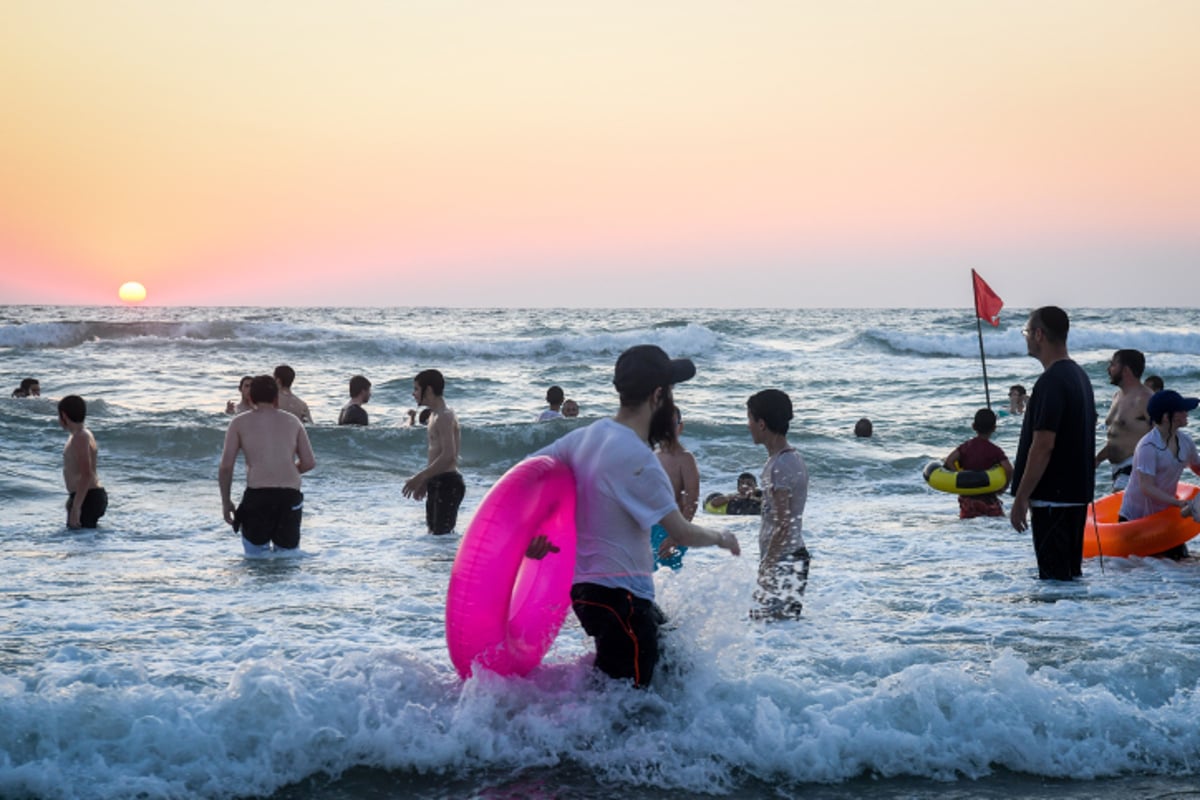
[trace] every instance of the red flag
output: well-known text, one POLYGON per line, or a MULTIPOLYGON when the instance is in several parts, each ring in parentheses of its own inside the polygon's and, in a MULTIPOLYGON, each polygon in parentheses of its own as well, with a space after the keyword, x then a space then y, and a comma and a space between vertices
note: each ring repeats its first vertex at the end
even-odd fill
POLYGON ((976 313, 978 317, 988 322, 993 326, 999 326, 999 313, 1003 306, 1003 301, 979 275, 972 268, 976 313))

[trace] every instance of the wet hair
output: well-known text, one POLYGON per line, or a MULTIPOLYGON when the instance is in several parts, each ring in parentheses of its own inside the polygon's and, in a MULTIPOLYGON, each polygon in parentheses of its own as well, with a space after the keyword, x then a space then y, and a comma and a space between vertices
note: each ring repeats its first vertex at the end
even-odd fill
POLYGON ((18 398, 21 397, 28 397, 31 393, 31 389, 36 386, 40 388, 39 380, 35 378, 25 378, 20 381, 19 387, 12 392, 12 397, 18 398))
POLYGON ((274 379, 278 381, 279 386, 286 388, 290 388, 295 380, 295 373, 294 369, 287 365, 278 365, 274 371, 274 379))
POLYGON ((562 388, 556 385, 549 387, 546 393, 546 401, 551 405, 557 406, 562 404, 564 400, 564 392, 562 388))
POLYGON ((1044 306, 1034 311, 1030 319, 1030 328, 1040 328, 1044 333, 1047 340, 1053 343, 1060 344, 1067 342, 1069 330, 1069 319, 1067 313, 1062 309, 1056 306, 1044 306))
POLYGON ((83 398, 77 395, 69 395, 62 398, 59 402, 57 408, 59 414, 74 423, 83 423, 86 417, 86 403, 83 398))
POLYGON ((755 475, 749 472, 743 472, 738 475, 736 483, 740 484, 744 481, 749 481, 752 485, 757 486, 757 480, 755 475))
POLYGON ((271 405, 278 399, 279 387, 274 376, 268 375, 261 375, 253 378, 251 383, 250 392, 251 401, 256 405, 271 405))
POLYGON ((419 424, 426 425, 428 422, 428 420, 432 413, 432 409, 427 407, 422 409, 418 417, 419 424))
POLYGON ((365 376, 359 375, 354 375, 349 382, 349 396, 352 398, 364 391, 370 389, 372 384, 365 376))
POLYGON ((1014 392, 1023 397, 1026 396, 1027 392, 1024 386, 1020 384, 1016 384, 1010 387, 1009 392, 1011 394, 1014 392))
POLYGON ((248 382, 252 383, 254 376, 249 375, 244 375, 239 381, 238 388, 240 392, 242 385, 248 382))
POLYGON ((1135 349, 1121 349, 1114 352, 1113 358, 1121 365, 1129 368, 1136 378, 1140 380, 1145 368, 1145 357, 1143 353, 1135 349))
POLYGON ((432 389, 435 395, 439 397, 443 396, 445 382, 444 377, 440 371, 436 369, 428 369, 420 372, 414 377, 414 383, 423 390, 428 387, 432 389))
POLYGON ((873 425, 870 419, 863 417, 858 420, 854 427, 854 432, 857 438, 870 438, 873 433, 873 425))
POLYGON ((564 401, 563 406, 563 412, 564 416, 567 416, 567 411, 569 408, 573 408, 577 416, 579 412, 579 407, 577 401, 569 398, 564 401))
POLYGON ((1162 391, 1164 387, 1163 379, 1157 375, 1151 375, 1145 378, 1145 383, 1147 386, 1155 391, 1162 391))
POLYGON ((990 434, 995 431, 997 423, 997 418, 995 413, 988 408, 981 408, 975 413, 972 425, 972 429, 980 434, 990 434))
POLYGON ((779 434, 786 434, 788 430, 790 421, 793 417, 793 408, 789 396, 781 390, 773 389, 767 389, 758 392, 750 397, 747 402, 747 408, 750 414, 754 419, 763 421, 771 432, 779 434))

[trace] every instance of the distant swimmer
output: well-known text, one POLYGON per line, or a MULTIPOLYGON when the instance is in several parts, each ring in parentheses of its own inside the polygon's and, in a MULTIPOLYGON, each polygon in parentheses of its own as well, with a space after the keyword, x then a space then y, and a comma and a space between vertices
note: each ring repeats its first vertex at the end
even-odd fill
MULTIPOLYGON (((700 476, 697 463, 693 454, 684 447, 680 439, 683 429, 683 422, 680 410, 675 408, 675 426, 672 437, 658 444, 657 456, 672 485, 680 512, 687 521, 692 521, 698 509, 700 476)), ((655 553, 655 569, 662 565, 679 570, 683 553, 687 548, 675 545, 661 525, 655 524, 651 531, 651 543, 655 553)))
MULTIPOLYGON (((654 602, 653 555, 650 544, 650 527, 658 522, 676 543, 691 547, 718 545, 737 556, 741 549, 734 534, 705 528, 686 520, 679 509, 672 484, 651 448, 671 437, 675 422, 672 387, 695 376, 695 367, 689 359, 672 359, 656 345, 639 345, 626 350, 617 360, 613 381, 621 402, 616 414, 577 428, 533 455, 546 455, 568 465, 574 474, 577 499, 575 520, 578 540, 571 597, 573 610, 586 634, 595 640, 595 669, 614 679, 629 680, 638 688, 649 685, 659 659, 659 628, 664 619, 654 602)), ((553 557, 549 538, 541 534, 531 541, 525 556, 536 559, 553 557)))
POLYGON ((262 555, 274 550, 294 550, 299 547, 304 498, 301 489, 301 475, 312 470, 317 463, 305 428, 296 416, 280 409, 278 405, 279 390, 275 378, 268 374, 252 378, 251 397, 255 407, 249 412, 235 416, 227 429, 218 476, 224 518, 242 538, 244 552, 248 555, 262 555), (240 505, 235 507, 231 497, 234 469, 239 451, 244 455, 246 466, 246 485, 240 505))
MULTIPOLYGON (((942 463, 946 470, 988 471, 1001 464, 1007 480, 1011 478, 1013 470, 1012 464, 1001 448, 990 440, 997 427, 997 415, 988 408, 981 408, 975 413, 972 426, 977 436, 961 444, 948 454, 942 463)), ((1004 508, 997 492, 979 495, 959 495, 960 518, 967 519, 983 516, 1004 516, 1004 508)), ((1000 492, 1006 487, 1000 487, 1000 492)))
POLYGON ((1019 383, 1011 386, 1008 393, 1009 403, 1008 413, 1015 416, 1023 415, 1025 411, 1027 403, 1027 392, 1025 387, 1019 383))
POLYGON ((1164 382, 1162 377, 1158 375, 1151 375, 1146 377, 1144 384, 1153 392, 1163 391, 1164 387, 1164 382))
POLYGON ((363 406, 370 400, 372 384, 368 379, 361 375, 354 375, 349 382, 349 388, 350 402, 340 410, 338 425, 354 425, 365 426, 369 424, 368 415, 363 406))
POLYGON ((295 370, 286 364, 275 367, 274 376, 279 389, 278 398, 278 404, 279 408, 292 414, 305 424, 311 424, 313 420, 307 404, 293 393, 291 389, 295 378, 295 370))
POLYGON ((455 414, 447 405, 443 397, 445 384, 444 376, 437 369, 428 369, 419 373, 414 379, 413 397, 416 403, 429 411, 427 461, 426 467, 412 476, 403 486, 402 495, 418 500, 425 500, 428 533, 438 535, 454 533, 458 511, 465 494, 465 485, 457 466, 460 449, 460 428, 455 414))
POLYGON ((759 539, 760 557, 757 589, 754 596, 759 605, 751 611, 751 618, 765 621, 798 619, 802 611, 802 602, 808 581, 811 558, 802 535, 802 522, 807 499, 809 478, 805 461, 798 451, 786 439, 793 413, 793 407, 788 394, 776 389, 765 389, 751 396, 747 402, 747 422, 753 441, 764 446, 769 455, 761 476, 763 499, 759 539))
POLYGON ((250 398, 250 387, 253 377, 248 375, 242 377, 239 383, 240 401, 228 400, 226 406, 225 413, 229 415, 235 415, 253 409, 253 403, 250 398))
POLYGON ((856 422, 854 429, 855 436, 859 438, 870 438, 873 434, 873 425, 870 419, 863 417, 856 422))
POLYGON ((58 402, 58 415, 60 424, 69 434, 63 453, 63 477, 68 496, 66 507, 68 528, 96 528, 99 518, 105 514, 108 502, 107 494, 100 481, 97 470, 98 450, 94 436, 85 424, 86 406, 84 399, 76 395, 68 395, 58 402))
POLYGON ((549 387, 546 393, 546 401, 548 404, 548 408, 542 411, 538 418, 539 423, 564 417, 561 408, 564 401, 564 393, 561 387, 556 385, 549 387))
POLYGON ((1106 420, 1106 445, 1095 455, 1096 467, 1106 460, 1110 462, 1113 492, 1124 490, 1129 483, 1133 469, 1133 456, 1139 442, 1153 427, 1146 406, 1154 393, 1140 381, 1145 365, 1145 357, 1139 350, 1123 349, 1114 352, 1107 366, 1110 383, 1118 387, 1114 394, 1106 420))
POLYGON ((576 418, 579 416, 580 410, 578 403, 572 399, 566 399, 563 404, 562 409, 562 416, 566 418, 576 418))
POLYGON ((18 387, 12 391, 11 397, 14 398, 40 397, 40 384, 37 378, 23 378, 18 387))

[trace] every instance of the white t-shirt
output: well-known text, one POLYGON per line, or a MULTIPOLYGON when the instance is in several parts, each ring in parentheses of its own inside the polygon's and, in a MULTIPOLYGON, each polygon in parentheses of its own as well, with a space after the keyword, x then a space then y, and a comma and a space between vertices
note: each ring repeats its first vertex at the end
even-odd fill
POLYGON ((806 546, 802 536, 802 519, 807 500, 808 482, 807 467, 799 452, 792 448, 787 448, 768 459, 760 477, 763 496, 761 524, 759 541, 760 553, 766 554, 775 531, 774 490, 787 490, 789 494, 789 511, 790 527, 788 539, 780 552, 786 555, 806 546))
MULTIPOLYGON (((1149 476, 1157 488, 1174 496, 1184 467, 1200 463, 1200 456, 1192 439, 1183 431, 1177 431, 1178 444, 1178 458, 1167 448, 1157 428, 1152 428, 1138 443, 1133 458, 1133 470, 1141 475, 1149 476)), ((1131 479, 1123 497, 1120 515, 1129 520, 1139 519, 1170 507, 1143 494, 1135 481, 1131 479)))
POLYGON ((537 421, 542 422, 563 417, 562 413, 548 408, 542 411, 537 421))
POLYGON ((575 477, 577 500, 576 514, 577 548, 574 583, 590 583, 626 590, 639 597, 652 600, 654 596, 653 571, 654 559, 650 543, 650 527, 677 509, 672 485, 653 451, 632 429, 610 418, 605 418, 570 433, 534 454, 548 455, 570 465, 575 477))

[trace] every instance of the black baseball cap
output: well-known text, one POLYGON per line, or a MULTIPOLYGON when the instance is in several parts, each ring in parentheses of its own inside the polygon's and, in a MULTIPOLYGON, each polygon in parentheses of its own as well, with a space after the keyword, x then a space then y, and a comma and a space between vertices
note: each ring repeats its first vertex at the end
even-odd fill
POLYGON ((695 375, 695 367, 691 359, 672 359, 659 347, 647 344, 632 347, 623 352, 616 362, 613 383, 620 394, 644 392, 648 393, 661 386, 668 386, 688 380, 695 375))

